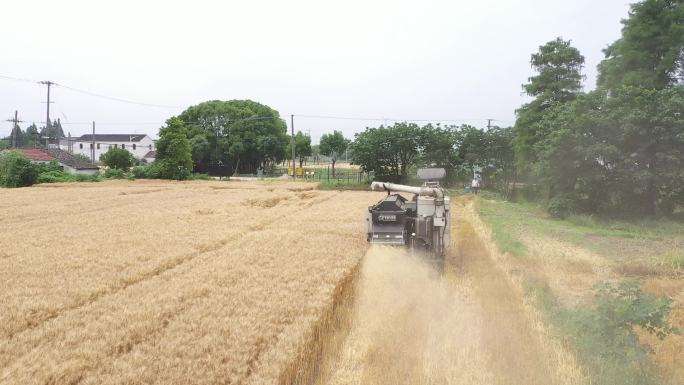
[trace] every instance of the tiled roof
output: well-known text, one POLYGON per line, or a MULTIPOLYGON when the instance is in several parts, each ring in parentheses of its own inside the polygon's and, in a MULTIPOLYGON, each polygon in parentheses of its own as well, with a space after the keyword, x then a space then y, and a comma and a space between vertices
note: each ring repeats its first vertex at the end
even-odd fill
POLYGON ((29 160, 34 161, 44 162, 48 162, 55 159, 55 158, 42 149, 22 148, 17 149, 13 149, 25 155, 29 160))
POLYGON ((89 169, 94 170, 100 169, 97 166, 90 162, 75 156, 63 150, 59 149, 47 149, 48 153, 56 159, 60 163, 68 166, 78 170, 85 170, 89 169))
POLYGON ((150 151, 143 157, 146 158, 155 158, 156 160, 156 151, 150 151))

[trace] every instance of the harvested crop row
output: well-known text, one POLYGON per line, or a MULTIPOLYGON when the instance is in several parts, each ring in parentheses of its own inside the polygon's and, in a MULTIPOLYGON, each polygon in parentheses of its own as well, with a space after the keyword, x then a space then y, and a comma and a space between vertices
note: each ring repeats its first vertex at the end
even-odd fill
MULTIPOLYGON (((16 321, 0 337, 0 383, 66 383, 103 384, 126 383, 274 383, 291 362, 305 336, 330 301, 335 286, 355 267, 366 249, 360 212, 373 197, 366 193, 317 192, 305 199, 298 196, 291 184, 267 184, 271 192, 254 183, 229 184, 246 189, 214 189, 216 183, 169 184, 148 194, 130 194, 146 185, 128 182, 80 190, 76 188, 16 190, 35 196, 29 197, 2 191, 2 198, 45 201, 47 196, 92 201, 97 195, 112 199, 131 199, 101 211, 100 218, 85 222, 84 214, 62 219, 63 226, 40 225, 30 231, 35 243, 61 242, 53 248, 33 246, 21 251, 18 230, 0 241, 3 250, 11 249, 11 257, 0 259, 2 282, 7 282, 0 295, 3 321, 16 321), (96 248, 84 253, 86 240, 68 235, 88 233, 112 233, 100 239, 114 249, 96 248), (266 200, 276 197, 288 196, 271 207, 243 205, 245 199, 266 200), (126 216, 127 209, 143 209, 146 215, 126 216), (48 316, 35 317, 45 306, 54 311, 48 316), (134 245, 147 243, 155 245, 141 252, 134 245), (150 260, 140 261, 140 255, 148 256, 150 260)), ((42 207, 52 217, 65 213, 59 204, 42 207)), ((14 222, 21 217, 31 221, 37 213, 2 216, 14 222)))

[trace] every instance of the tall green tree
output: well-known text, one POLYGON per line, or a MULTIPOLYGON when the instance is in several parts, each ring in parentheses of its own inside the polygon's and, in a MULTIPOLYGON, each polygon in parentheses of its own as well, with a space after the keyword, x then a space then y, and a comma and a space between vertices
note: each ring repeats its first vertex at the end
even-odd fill
POLYGON ((507 197, 510 197, 512 193, 512 186, 517 176, 517 170, 515 162, 515 155, 513 145, 514 135, 514 131, 512 127, 500 127, 496 126, 487 131, 488 160, 485 175, 485 182, 489 184, 507 197))
POLYGON ((25 135, 25 147, 40 147, 39 130, 35 123, 33 123, 26 128, 25 135))
POLYGON ((202 135, 201 133, 193 136, 190 136, 189 140, 192 152, 192 157, 194 164, 199 164, 205 159, 205 155, 209 152, 210 148, 210 144, 205 135, 202 135))
POLYGON ((459 133, 460 139, 458 143, 456 152, 457 162, 465 172, 464 177, 471 178, 474 171, 478 169, 486 186, 493 188, 507 196, 511 194, 511 184, 514 180, 516 175, 515 158, 513 147, 514 132, 512 127, 503 128, 496 126, 486 130, 467 125, 460 127, 459 133))
POLYGON ((225 101, 213 100, 190 107, 178 116, 186 128, 187 136, 192 142, 194 163, 201 166, 211 162, 218 162, 231 166, 235 172, 254 173, 258 167, 269 168, 285 159, 289 139, 285 122, 280 117, 278 112, 267 106, 250 100, 235 100, 225 101))
POLYGON ((12 127, 11 131, 9 136, 0 139, 0 149, 11 148, 13 145, 18 148, 25 147, 25 133, 21 129, 18 124, 12 127))
POLYGON ((623 20, 622 37, 606 48, 604 52, 606 59, 599 64, 598 86, 614 89, 622 85, 661 89, 684 83, 684 0, 646 0, 632 4, 628 19, 623 20))
POLYGON ((193 170, 192 155, 192 149, 189 141, 187 137, 187 131, 182 120, 174 117, 167 120, 166 126, 160 129, 159 138, 156 145, 157 149, 157 162, 159 163, 160 177, 164 179, 168 179, 183 180, 189 178, 193 170))
POLYGON ((295 142, 295 150, 296 156, 299 161, 299 167, 302 168, 305 158, 312 155, 311 138, 309 136, 305 135, 300 131, 298 131, 294 138, 295 142))
POLYGON ((26 140, 24 132, 22 131, 20 126, 17 124, 16 126, 12 128, 12 131, 9 138, 10 142, 15 144, 15 146, 21 148, 21 147, 25 147, 26 143, 26 140))
POLYGON ((331 158, 332 163, 332 167, 333 177, 335 174, 335 165, 338 159, 345 151, 349 145, 350 141, 344 137, 341 131, 335 131, 330 134, 323 134, 321 138, 319 147, 322 154, 327 156, 331 158))
POLYGON ((428 124, 420 129, 420 133, 421 137, 420 142, 422 148, 417 163, 424 166, 431 166, 442 167, 446 169, 448 173, 457 166, 456 158, 454 155, 459 142, 460 136, 457 127, 442 127, 438 124, 435 126, 428 124))
POLYGON ((61 119, 57 119, 52 121, 49 128, 47 126, 41 127, 40 133, 41 139, 46 138, 51 143, 57 143, 60 139, 65 137, 61 123, 61 119))
POLYGON ((396 123, 392 126, 381 126, 377 128, 368 128, 363 132, 357 133, 352 147, 353 151, 352 163, 360 166, 362 170, 367 172, 371 171, 375 173, 376 177, 398 182, 407 177, 407 170, 416 164, 422 153, 423 145, 428 135, 416 123, 396 123))
POLYGON ((311 148, 311 155, 312 159, 315 164, 319 163, 320 161, 321 156, 320 149, 319 145, 312 145, 311 148))
POLYGON ((530 77, 528 83, 523 86, 525 93, 535 99, 521 107, 517 112, 517 119, 515 125, 515 138, 514 143, 519 166, 523 168, 528 168, 537 161, 537 154, 540 150, 536 147, 555 127, 542 124, 545 112, 555 106, 574 100, 581 91, 583 78, 582 71, 585 59, 578 50, 572 46, 570 41, 566 41, 560 37, 539 47, 539 51, 531 56, 530 63, 537 75, 530 77))

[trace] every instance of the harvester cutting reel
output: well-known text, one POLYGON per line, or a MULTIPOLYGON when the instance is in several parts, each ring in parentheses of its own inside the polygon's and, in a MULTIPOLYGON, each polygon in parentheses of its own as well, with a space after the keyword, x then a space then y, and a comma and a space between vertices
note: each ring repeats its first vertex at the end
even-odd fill
POLYGON ((367 239, 370 243, 408 247, 414 250, 422 251, 433 257, 443 260, 450 241, 450 198, 444 194, 444 190, 438 182, 445 177, 446 173, 443 168, 427 168, 418 170, 418 177, 424 184, 420 187, 381 182, 373 182, 370 190, 379 191, 385 191, 389 194, 373 206, 369 207, 367 215, 367 239), (401 192, 414 194, 410 200, 396 192, 401 192))

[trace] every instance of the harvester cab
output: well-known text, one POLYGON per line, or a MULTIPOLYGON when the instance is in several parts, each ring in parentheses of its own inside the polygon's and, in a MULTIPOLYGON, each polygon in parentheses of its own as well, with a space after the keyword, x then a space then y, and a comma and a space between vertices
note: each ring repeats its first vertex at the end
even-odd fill
POLYGON ((389 194, 377 203, 368 208, 367 219, 367 240, 373 244, 378 244, 402 246, 425 252, 442 260, 450 241, 450 198, 444 194, 444 190, 440 185, 439 181, 445 177, 446 173, 443 168, 426 168, 418 170, 418 177, 424 184, 420 187, 381 182, 373 182, 370 190, 379 191, 385 191, 389 194), (397 193, 399 192, 414 194, 410 200, 397 193))

